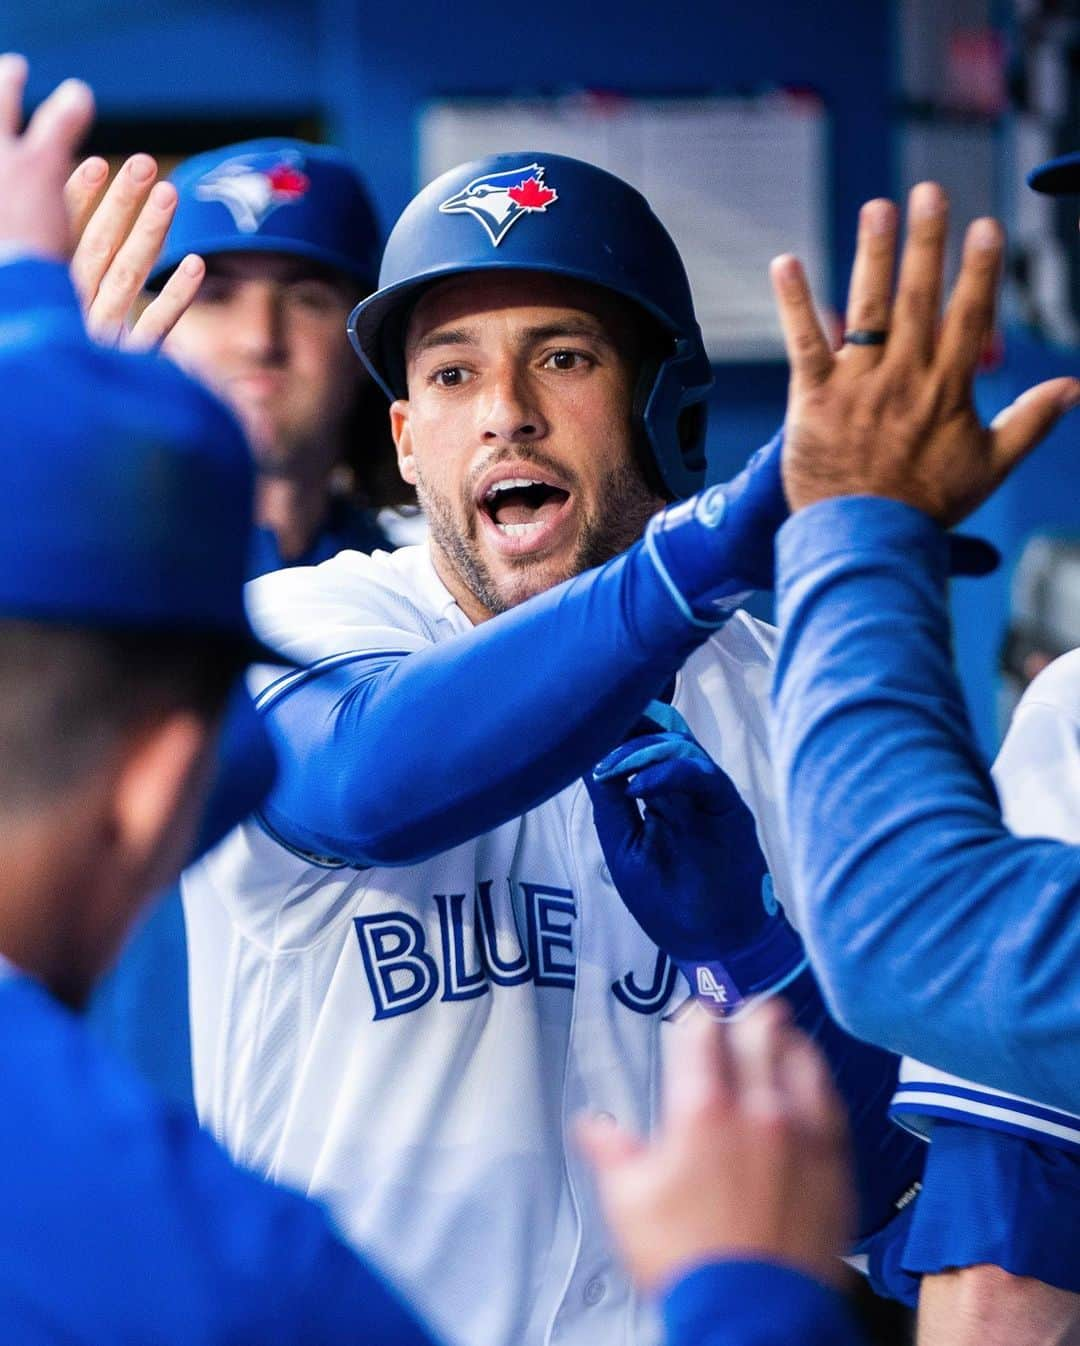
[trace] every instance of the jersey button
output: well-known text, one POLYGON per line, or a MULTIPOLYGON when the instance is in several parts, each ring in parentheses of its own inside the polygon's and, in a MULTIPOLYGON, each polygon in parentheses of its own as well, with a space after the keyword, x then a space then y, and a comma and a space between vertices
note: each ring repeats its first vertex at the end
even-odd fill
POLYGON ((615 1124, 616 1120, 615 1116, 611 1113, 607 1111, 600 1111, 596 1113, 596 1120, 609 1125, 615 1124))
POLYGON ((584 1287, 583 1294, 583 1299, 586 1305, 591 1307, 599 1304, 605 1296, 607 1288, 605 1280, 601 1277, 596 1277, 589 1280, 584 1287))
POLYGON ((598 870, 601 881, 609 885, 613 885, 610 871, 606 862, 601 862, 598 870))

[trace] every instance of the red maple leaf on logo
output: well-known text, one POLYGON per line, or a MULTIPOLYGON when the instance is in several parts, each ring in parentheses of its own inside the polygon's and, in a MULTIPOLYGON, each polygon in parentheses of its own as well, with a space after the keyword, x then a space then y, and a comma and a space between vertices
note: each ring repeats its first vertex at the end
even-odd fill
POLYGON ((545 210, 549 203, 557 199, 557 192, 545 186, 536 175, 527 179, 518 185, 509 189, 507 194, 517 205, 526 210, 545 210))
POLYGON ((282 164, 274 167, 267 175, 274 194, 295 197, 304 195, 309 188, 309 180, 307 176, 287 164, 282 164))

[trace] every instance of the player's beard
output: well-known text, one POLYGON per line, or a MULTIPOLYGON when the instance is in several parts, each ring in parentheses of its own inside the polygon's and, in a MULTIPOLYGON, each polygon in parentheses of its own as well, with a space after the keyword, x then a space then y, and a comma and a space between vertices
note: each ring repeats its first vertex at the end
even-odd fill
POLYGON ((465 519, 471 522, 464 528, 457 520, 448 498, 430 489, 421 477, 417 482, 417 498, 425 513, 432 545, 439 549, 473 597, 491 615, 505 612, 538 593, 615 557, 640 538, 649 519, 667 502, 651 490, 638 463, 631 459, 611 471, 602 483, 598 497, 603 503, 602 513, 586 517, 571 558, 555 573, 549 558, 518 557, 512 578, 497 580, 483 558, 477 540, 476 505, 467 491, 461 500, 465 519))

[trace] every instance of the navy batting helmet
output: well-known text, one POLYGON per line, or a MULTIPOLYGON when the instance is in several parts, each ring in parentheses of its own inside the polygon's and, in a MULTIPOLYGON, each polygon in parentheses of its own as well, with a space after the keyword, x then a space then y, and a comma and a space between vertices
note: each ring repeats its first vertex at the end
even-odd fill
POLYGON ((686 272, 673 241, 642 195, 619 178, 595 166, 564 156, 525 151, 491 156, 457 167, 432 182, 408 205, 392 231, 383 256, 377 291, 358 305, 349 319, 350 339, 368 370, 390 398, 404 395, 404 338, 408 317, 423 291, 437 280, 460 274, 511 269, 548 273, 595 284, 630 301, 650 317, 663 338, 661 349, 642 371, 634 411, 646 448, 646 465, 657 484, 673 497, 687 496, 702 487, 705 471, 705 400, 713 378, 694 311, 686 272))
POLYGON ((333 148, 292 139, 263 139, 229 145, 185 160, 170 177, 179 194, 177 210, 163 250, 148 280, 150 288, 159 287, 188 252, 209 256, 231 252, 273 252, 297 256, 329 266, 356 280, 358 291, 367 292, 375 285, 380 234, 364 182, 344 154, 333 148))

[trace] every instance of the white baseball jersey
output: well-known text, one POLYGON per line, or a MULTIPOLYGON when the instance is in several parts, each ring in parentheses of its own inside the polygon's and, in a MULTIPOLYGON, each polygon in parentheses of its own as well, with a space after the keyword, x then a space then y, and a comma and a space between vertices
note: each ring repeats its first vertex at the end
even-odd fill
MULTIPOLYGON (((1080 653, 1079 649, 1057 659, 1034 680, 1021 699, 992 771, 1006 823, 1018 835, 1048 837, 1080 845, 1080 653)), ((930 1135, 935 1117, 973 1122, 1041 1142, 1080 1152, 1080 1116, 956 1077, 905 1057, 892 1107, 894 1118, 921 1134, 930 1135)))
MULTIPOLYGON (((642 1135, 656 1119, 662 1041, 672 1032, 665 1019, 687 996, 685 985, 623 907, 605 868, 585 788, 579 784, 478 839, 411 867, 355 869, 301 858, 252 822, 238 829, 182 879, 189 940, 194 1072, 199 1115, 240 1162, 326 1201, 349 1238, 375 1257, 443 1334, 466 1346, 644 1346, 660 1337, 653 1311, 637 1301, 614 1255, 570 1125, 580 1112, 605 1113, 642 1135)), ((352 651, 413 651, 468 631, 470 624, 437 577, 425 548, 370 555, 347 552, 319 566, 267 575, 250 586, 251 617, 261 637, 304 664, 352 651)), ((781 901, 786 891, 767 728, 773 630, 740 613, 689 659, 678 678, 674 703, 752 807, 781 901)))

